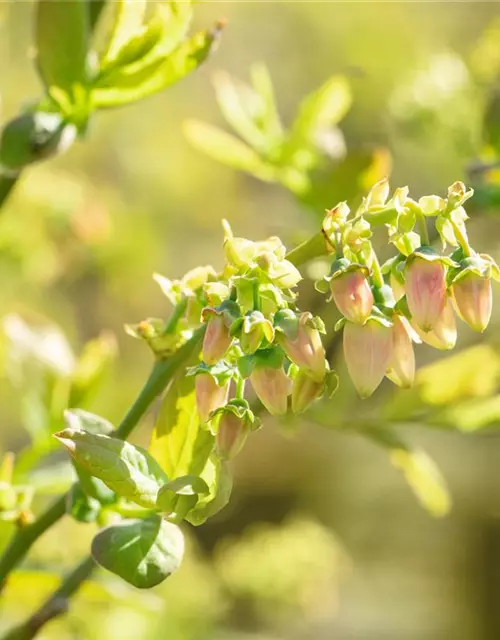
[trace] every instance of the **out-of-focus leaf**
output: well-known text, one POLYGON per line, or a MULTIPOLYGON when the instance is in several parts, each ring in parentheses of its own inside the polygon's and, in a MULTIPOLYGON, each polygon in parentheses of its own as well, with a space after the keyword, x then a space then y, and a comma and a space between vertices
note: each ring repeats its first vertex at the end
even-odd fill
POLYGON ((429 419, 432 423, 437 423, 440 425, 448 425, 452 428, 467 432, 472 432, 489 426, 498 428, 500 421, 500 395, 493 395, 495 396, 484 398, 475 398, 460 402, 454 402, 449 406, 445 406, 442 411, 432 413, 429 419))
POLYGON ((351 106, 352 98, 349 84, 345 78, 338 76, 333 76, 318 89, 305 98, 299 110, 299 114, 292 126, 289 138, 285 146, 284 157, 297 167, 304 168, 315 164, 314 152, 318 144, 318 136, 340 122, 351 106))
POLYGON ((281 141, 283 134, 283 128, 278 111, 271 78, 267 66, 262 63, 256 63, 251 66, 250 73, 253 86, 262 103, 262 110, 259 115, 262 123, 262 127, 266 134, 276 142, 281 141))
POLYGON ((106 0, 86 0, 87 5, 89 14, 89 26, 92 32, 94 30, 99 20, 102 11, 105 5, 106 0))
POLYGON ((94 558, 101 566, 115 574, 134 586, 142 589, 154 587, 164 580, 180 566, 184 551, 184 540, 180 529, 175 525, 165 521, 157 516, 142 520, 126 520, 118 524, 109 526, 96 535, 92 543, 92 554, 94 558))
POLYGON ((187 75, 197 69, 209 57, 218 41, 221 32, 222 24, 217 24, 214 28, 198 33, 183 43, 169 54, 159 59, 155 58, 145 67, 141 66, 136 70, 125 67, 117 69, 111 76, 105 76, 102 82, 95 87, 92 93, 93 106, 103 108, 120 106, 136 101, 154 94, 181 80, 187 75))
POLYGON ((182 375, 174 380, 167 390, 155 425, 149 450, 170 478, 175 479, 180 476, 191 475, 199 476, 203 470, 211 452, 214 446, 214 436, 206 429, 201 429, 199 417, 196 405, 194 377, 182 375))
POLYGON ((235 169, 247 172, 259 179, 268 182, 274 182, 276 178, 276 172, 273 166, 265 163, 255 151, 246 145, 237 138, 215 127, 196 120, 189 120, 184 123, 184 132, 188 139, 195 148, 204 152, 214 159, 235 169))
POLYGON ((145 450, 123 441, 103 435, 92 434, 68 428, 54 435, 58 440, 66 447, 76 461, 92 475, 102 480, 109 488, 120 496, 130 500, 146 508, 154 508, 156 504, 157 494, 160 487, 168 481, 168 477, 152 456, 145 450))
POLYGON ((372 426, 359 431, 362 435, 389 450, 391 461, 395 467, 401 470, 411 489, 421 504, 432 516, 439 517, 446 515, 451 507, 451 499, 444 480, 436 464, 424 451, 412 449, 394 429, 372 426))
POLYGON ((107 40, 107 46, 102 55, 102 63, 104 64, 117 58, 122 48, 135 36, 139 33, 142 26, 147 6, 146 0, 115 0, 112 4, 114 11, 114 23, 107 40))
POLYGON ((500 370, 500 357, 492 346, 485 344, 470 348, 420 369, 417 375, 417 383, 420 396, 425 403, 433 405, 445 405, 470 397, 483 397, 491 395, 497 389, 500 370))
POLYGON ((68 342, 61 330, 54 325, 30 326, 19 316, 11 314, 4 318, 3 323, 4 332, 9 342, 7 355, 9 363, 8 370, 9 378, 16 384, 23 383, 23 368, 30 368, 36 363, 44 368, 51 370, 57 375, 67 376, 73 371, 75 364, 75 359, 68 342))
POLYGON ((434 516, 439 517, 446 515, 449 511, 451 506, 451 500, 443 477, 433 460, 424 451, 410 451, 396 448, 391 454, 391 460, 395 467, 401 470, 420 503, 434 516))
POLYGON ((87 60, 89 41, 89 15, 86 0, 38 0, 37 5, 36 30, 37 62, 42 79, 48 89, 56 87, 64 91, 67 95, 71 97, 75 85, 87 86, 88 80, 88 71, 87 60))
POLYGON ((82 352, 79 357, 72 375, 69 406, 76 406, 80 405, 89 398, 99 385, 111 362, 116 355, 117 350, 116 341, 113 335, 109 333, 103 333, 97 338, 86 343, 82 352))
POLYGON ((224 72, 218 72, 214 77, 213 81, 217 100, 222 113, 226 120, 245 141, 259 153, 265 153, 269 145, 265 133, 256 123, 259 107, 251 104, 258 99, 251 88, 233 80, 230 75, 224 72))

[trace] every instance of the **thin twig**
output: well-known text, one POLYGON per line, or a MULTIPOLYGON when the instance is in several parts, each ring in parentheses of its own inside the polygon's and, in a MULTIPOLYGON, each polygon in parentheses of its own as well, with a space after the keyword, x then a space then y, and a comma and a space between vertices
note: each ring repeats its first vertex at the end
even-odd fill
POLYGON ((79 589, 83 582, 89 578, 96 566, 93 558, 89 556, 82 561, 64 580, 59 587, 41 606, 28 620, 10 631, 4 636, 2 640, 32 640, 42 628, 42 627, 55 618, 67 612, 71 596, 79 589))

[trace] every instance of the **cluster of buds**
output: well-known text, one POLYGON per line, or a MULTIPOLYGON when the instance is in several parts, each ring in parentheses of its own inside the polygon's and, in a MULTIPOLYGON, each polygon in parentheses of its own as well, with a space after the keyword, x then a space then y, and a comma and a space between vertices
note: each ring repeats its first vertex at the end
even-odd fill
POLYGON ((285 247, 276 236, 259 243, 235 237, 226 222, 224 248, 226 263, 222 273, 205 270, 205 280, 198 289, 197 300, 204 302, 200 318, 206 326, 202 349, 202 362, 188 369, 188 375, 195 376, 195 394, 200 421, 215 435, 217 452, 224 461, 234 457, 240 450, 250 432, 260 426, 260 421, 251 408, 245 393, 251 388, 269 414, 283 416, 290 410, 295 413, 302 413, 316 400, 325 395, 331 396, 337 387, 337 376, 328 366, 320 334, 324 332, 324 325, 320 319, 298 309, 295 288, 301 278, 300 272, 286 257, 285 247))
POLYGON ((386 376, 400 387, 412 386, 415 375, 415 358, 412 344, 424 342, 437 349, 448 350, 455 346, 457 338, 456 314, 475 331, 482 332, 488 325, 492 309, 491 279, 500 280, 500 270, 491 256, 477 253, 469 244, 465 224, 468 217, 462 204, 474 193, 458 181, 448 189, 447 198, 426 195, 417 202, 409 197, 407 188, 399 188, 389 199, 389 183, 385 179, 374 186, 357 211, 352 214, 345 202, 327 212, 323 225, 323 233, 335 256, 329 275, 316 283, 318 290, 330 294, 342 316, 336 329, 344 328, 343 343, 347 369, 357 390, 362 397, 370 396, 386 376), (386 225, 390 241, 397 249, 398 254, 381 266, 371 242, 372 228, 376 225, 386 225), (436 232, 441 239, 442 253, 429 245, 428 222, 434 218, 436 232), (447 247, 451 247, 450 255, 443 255, 447 247))

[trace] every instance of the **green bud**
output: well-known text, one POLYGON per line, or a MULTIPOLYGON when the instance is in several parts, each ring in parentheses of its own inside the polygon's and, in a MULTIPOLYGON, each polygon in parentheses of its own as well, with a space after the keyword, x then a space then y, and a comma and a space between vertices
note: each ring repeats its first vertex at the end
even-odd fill
POLYGON ((32 163, 63 152, 73 143, 78 133, 74 125, 65 123, 59 114, 53 113, 35 112, 21 115, 8 123, 1 132, 0 143, 0 165, 9 170, 18 171, 32 163))

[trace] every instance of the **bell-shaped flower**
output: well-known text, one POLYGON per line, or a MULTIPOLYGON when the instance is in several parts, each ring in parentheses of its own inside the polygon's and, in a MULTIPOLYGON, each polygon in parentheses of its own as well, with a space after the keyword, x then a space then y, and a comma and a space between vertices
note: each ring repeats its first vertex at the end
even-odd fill
POLYGON ((306 371, 299 369, 293 381, 292 394, 292 410, 296 415, 304 412, 318 399, 323 395, 325 387, 324 380, 317 380, 311 377, 306 371))
POLYGON ((229 390, 229 380, 220 387, 216 378, 207 372, 196 376, 195 385, 196 399, 197 407, 201 422, 204 423, 208 421, 211 413, 226 404, 229 390))
POLYGON ((210 365, 214 364, 223 358, 232 343, 233 339, 230 333, 230 327, 239 314, 239 309, 234 302, 228 300, 218 307, 206 307, 202 313, 202 319, 207 325, 204 337, 202 349, 202 355, 204 362, 210 365))
POLYGON ((195 376, 195 390, 196 402, 199 416, 202 423, 208 422, 212 413, 226 404, 231 380, 236 371, 234 367, 223 361, 219 361, 216 365, 209 365, 202 363, 187 369, 187 376, 195 376))
POLYGON ((395 314, 393 317, 392 338, 392 349, 386 376, 393 382, 400 387, 407 388, 413 386, 415 375, 415 357, 412 337, 414 333, 407 319, 403 316, 395 314))
POLYGON ((343 344, 345 358, 348 371, 355 387, 362 398, 368 398, 380 384, 386 373, 390 361, 392 350, 392 328, 389 322, 382 318, 372 317, 363 325, 347 322, 344 327, 343 344))
POLYGON ((429 248, 421 247, 408 258, 405 269, 405 288, 408 307, 412 316, 413 323, 425 332, 431 331, 444 309, 446 301, 446 271, 443 259, 429 248))
POLYGON ((348 321, 359 324, 363 324, 371 314, 373 308, 374 300, 373 294, 366 276, 366 268, 348 269, 347 270, 332 277, 330 284, 333 299, 337 307, 342 314, 348 321))
POLYGON ((475 331, 483 332, 489 323, 492 311, 492 292, 491 279, 475 273, 469 273, 459 280, 454 282, 452 289, 453 298, 458 315, 475 331))
POLYGON ((320 336, 320 332, 324 333, 324 326, 320 318, 314 318, 308 311, 297 315, 292 310, 284 309, 275 314, 274 322, 276 330, 276 339, 290 360, 299 367, 309 372, 310 376, 317 380, 321 380, 324 376, 326 370, 325 351, 320 336))
POLYGON ((289 379, 282 366, 275 368, 257 363, 250 376, 250 381, 257 396, 262 403, 271 415, 283 415, 287 413, 288 397, 292 389, 292 381, 289 379))
POLYGON ((248 403, 242 399, 233 399, 229 403, 215 411, 210 421, 210 430, 215 434, 216 440, 216 450, 219 457, 224 460, 228 460, 234 458, 243 446, 250 431, 259 428, 260 422, 250 409, 248 403))
POLYGON ((475 255, 462 259, 457 269, 450 271, 450 288, 456 311, 463 321, 476 331, 484 331, 490 321, 492 309, 492 292, 491 281, 492 277, 499 278, 499 272, 498 267, 491 257, 485 254, 475 255))
POLYGON ((457 340, 457 330, 455 317, 451 301, 448 297, 444 308, 434 325, 432 330, 427 332, 422 331, 417 325, 413 324, 413 327, 422 341, 436 349, 443 350, 450 350, 454 348, 457 340))

